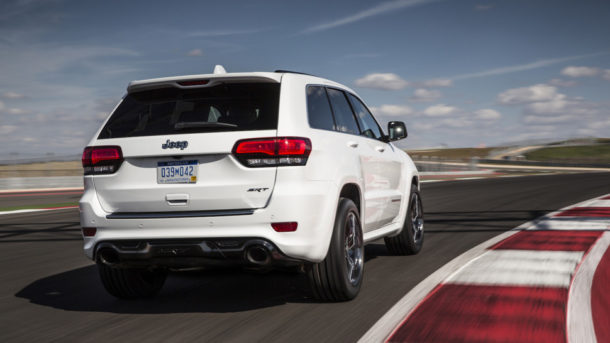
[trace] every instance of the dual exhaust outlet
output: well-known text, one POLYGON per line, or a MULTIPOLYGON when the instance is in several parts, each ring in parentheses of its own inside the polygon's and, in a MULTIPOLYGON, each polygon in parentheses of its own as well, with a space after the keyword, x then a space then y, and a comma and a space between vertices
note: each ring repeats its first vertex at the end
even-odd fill
MULTIPOLYGON (((264 241, 262 245, 257 243, 249 245, 244 249, 243 258, 247 265, 252 265, 262 267, 270 265, 272 261, 272 248, 267 247, 264 241)), ((115 247, 105 246, 98 250, 97 255, 100 262, 108 266, 116 266, 123 262, 119 252, 115 247)))

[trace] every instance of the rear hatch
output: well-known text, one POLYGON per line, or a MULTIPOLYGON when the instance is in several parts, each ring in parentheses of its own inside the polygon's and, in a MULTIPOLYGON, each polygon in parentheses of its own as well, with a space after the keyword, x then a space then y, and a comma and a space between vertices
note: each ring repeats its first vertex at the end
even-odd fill
POLYGON ((259 79, 233 81, 219 79, 178 81, 129 92, 101 130, 94 146, 119 146, 122 153, 123 162, 115 173, 94 176, 94 186, 104 211, 114 212, 219 211, 223 210, 252 209, 265 207, 273 190, 277 167, 250 168, 242 164, 231 153, 237 141, 248 138, 275 137, 277 133, 280 85, 277 80, 259 79))

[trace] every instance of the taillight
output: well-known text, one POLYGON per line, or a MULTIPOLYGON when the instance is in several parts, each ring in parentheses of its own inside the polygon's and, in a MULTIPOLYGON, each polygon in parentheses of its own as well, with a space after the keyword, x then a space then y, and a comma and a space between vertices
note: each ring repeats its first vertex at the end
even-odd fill
POLYGON ((306 164, 312 148, 311 142, 308 138, 294 137, 275 137, 273 138, 262 138, 239 140, 235 145, 233 149, 233 155, 244 165, 250 167, 292 166, 298 166, 306 164))
POLYGON ((121 148, 118 146, 96 146, 92 147, 86 147, 83 152, 82 159, 82 164, 85 175, 111 174, 117 171, 123 162, 123 158, 121 148))

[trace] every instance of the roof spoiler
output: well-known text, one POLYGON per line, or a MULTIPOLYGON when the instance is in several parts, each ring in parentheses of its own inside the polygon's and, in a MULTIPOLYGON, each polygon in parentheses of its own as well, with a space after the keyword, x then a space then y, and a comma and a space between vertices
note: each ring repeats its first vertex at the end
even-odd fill
POLYGON ((135 81, 130 82, 127 88, 128 93, 144 91, 158 88, 173 87, 183 89, 199 88, 212 87, 225 82, 262 82, 279 83, 281 80, 281 74, 275 73, 258 72, 244 73, 227 73, 226 69, 221 65, 216 65, 213 70, 213 74, 207 74, 169 77, 163 78, 135 81))

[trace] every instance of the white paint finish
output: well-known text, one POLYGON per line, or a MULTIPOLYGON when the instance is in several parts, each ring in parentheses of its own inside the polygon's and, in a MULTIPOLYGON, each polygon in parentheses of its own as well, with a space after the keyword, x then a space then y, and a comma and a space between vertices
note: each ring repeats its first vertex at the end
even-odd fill
POLYGON ((605 232, 595 244, 582 262, 576 272, 569 292, 567 308, 567 330, 568 342, 596 342, 591 305, 591 290, 595 271, 605 252, 610 245, 610 232, 605 232))
POLYGON ((583 252, 550 251, 522 250, 490 250, 476 259, 472 260, 460 270, 448 278, 445 282, 462 284, 485 285, 526 286, 559 287, 569 287, 572 275, 583 255, 583 252))
MULTIPOLYGON (((218 81, 281 82, 277 130, 218 132, 92 140, 89 145, 121 145, 125 160, 116 174, 87 176, 88 183, 81 201, 81 225, 95 224, 99 231, 95 238, 85 239, 85 251, 90 258, 96 239, 126 239, 206 237, 259 237, 268 239, 276 245, 288 256, 318 263, 326 256, 332 231, 341 188, 347 183, 356 185, 361 193, 361 208, 376 204, 381 217, 367 232, 369 237, 379 237, 398 233, 391 225, 404 222, 409 196, 411 179, 417 171, 409 156, 392 145, 351 134, 309 128, 306 92, 307 84, 333 87, 355 94, 351 89, 332 81, 312 76, 289 73, 229 73, 221 75, 194 75, 132 82, 129 91, 147 89, 170 84, 179 88, 177 80, 211 79, 206 88, 218 81), (311 138, 312 150, 306 166, 267 168, 247 168, 236 162, 230 151, 238 139, 267 137, 292 136, 311 138), (189 203, 180 210, 257 209, 253 215, 206 218, 168 218, 140 220, 120 219, 106 220, 107 212, 165 212, 176 211, 165 200, 166 194, 189 194, 189 203), (197 184, 161 185, 156 184, 156 163, 178 154, 200 162, 197 184), (363 175, 364 143, 355 148, 346 147, 349 141, 369 141, 386 148, 382 152, 374 150, 376 161, 369 159, 374 166, 369 184, 375 185, 369 189, 363 175), (270 222, 296 221, 300 224, 296 233, 280 234, 270 229, 270 222), (179 152, 162 150, 160 145, 168 139, 175 141, 188 140, 188 147, 179 152), (269 188, 264 192, 247 192, 251 188, 269 188), (387 168, 396 168, 393 172, 375 167, 382 164, 387 168), (399 205, 386 199, 403 198, 399 205), (394 183, 386 173, 401 180, 394 183), (381 199, 374 199, 377 194, 382 194, 381 199), (388 205, 393 208, 385 214, 388 205)), ((361 211, 361 220, 366 223, 368 219, 366 212, 361 211)))
POLYGON ((273 191, 276 175, 276 167, 258 168, 246 168, 231 155, 231 150, 236 142, 241 139, 276 136, 276 130, 257 131, 213 132, 203 134, 169 135, 121 138, 99 140, 97 144, 121 145, 125 159, 116 173, 107 175, 86 176, 93 179, 98 198, 105 212, 158 212, 175 211, 174 207, 165 202, 166 194, 190 194, 189 204, 183 211, 219 210, 260 208, 264 207, 273 191), (170 154, 183 156, 182 161, 192 160, 197 162, 197 182, 190 184, 157 184, 157 163, 177 161, 170 154), (188 146, 183 151, 172 149, 161 149, 166 140, 177 141, 188 141, 188 146), (265 189, 261 192, 247 191, 254 188, 265 189))

